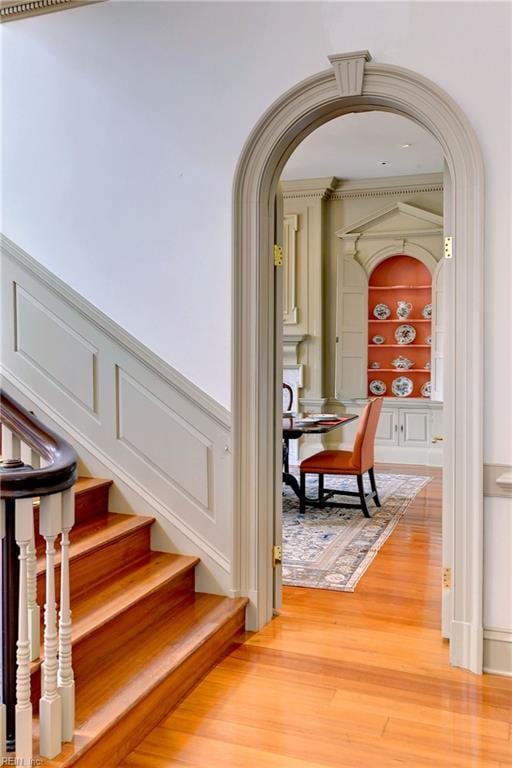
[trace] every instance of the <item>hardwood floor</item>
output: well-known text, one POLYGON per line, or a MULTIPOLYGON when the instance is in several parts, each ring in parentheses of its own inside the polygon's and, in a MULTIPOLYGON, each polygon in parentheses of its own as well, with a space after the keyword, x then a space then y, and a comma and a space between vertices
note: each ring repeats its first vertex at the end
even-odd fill
POLYGON ((285 588, 283 611, 264 630, 249 637, 213 670, 187 697, 121 764, 125 768, 185 766, 204 768, 311 768, 318 766, 342 766, 346 768, 504 768, 512 765, 512 679, 487 675, 480 677, 448 666, 448 645, 440 637, 441 472, 427 468, 385 465, 391 470, 431 475, 435 478, 414 500, 353 594, 294 588, 285 588))

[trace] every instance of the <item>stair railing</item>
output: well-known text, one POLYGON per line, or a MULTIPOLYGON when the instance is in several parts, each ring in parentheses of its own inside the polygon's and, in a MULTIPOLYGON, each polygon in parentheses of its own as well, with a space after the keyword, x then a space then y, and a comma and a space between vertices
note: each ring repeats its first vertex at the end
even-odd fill
POLYGON ((74 729, 74 680, 71 655, 71 624, 69 566, 69 534, 74 522, 74 485, 77 474, 77 457, 73 448, 0 389, 1 456, 0 473, 0 537, 2 541, 2 701, 0 705, 0 764, 6 763, 15 751, 15 765, 31 765, 33 761, 33 716, 31 698, 31 663, 41 658, 41 696, 39 702, 39 755, 52 759, 61 751, 63 742, 72 741, 74 729), (37 566, 34 527, 38 509, 39 534, 44 538, 46 559, 43 645, 41 641, 40 611, 37 601, 37 566), (60 535, 60 607, 58 622, 55 589, 56 557, 55 542, 60 535))

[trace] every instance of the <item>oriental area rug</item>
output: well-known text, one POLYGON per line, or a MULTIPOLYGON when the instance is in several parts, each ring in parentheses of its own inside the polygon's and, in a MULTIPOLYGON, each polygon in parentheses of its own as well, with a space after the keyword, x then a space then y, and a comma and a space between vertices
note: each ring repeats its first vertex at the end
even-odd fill
MULTIPOLYGON (((353 592, 358 582, 398 523, 410 503, 418 493, 433 478, 424 476, 376 473, 376 481, 382 508, 375 507, 373 501, 368 503, 371 519, 365 518, 361 510, 339 509, 327 506, 323 508, 306 507, 306 514, 300 515, 298 498, 288 486, 283 486, 283 585, 353 592)), ((357 490, 356 478, 330 476, 325 478, 325 488, 341 488, 353 491, 357 490)), ((311 498, 317 497, 317 477, 307 475, 307 495, 311 498)), ((332 501, 357 503, 357 499, 336 495, 332 501)), ((369 480, 365 475, 365 491, 370 493, 369 480)))

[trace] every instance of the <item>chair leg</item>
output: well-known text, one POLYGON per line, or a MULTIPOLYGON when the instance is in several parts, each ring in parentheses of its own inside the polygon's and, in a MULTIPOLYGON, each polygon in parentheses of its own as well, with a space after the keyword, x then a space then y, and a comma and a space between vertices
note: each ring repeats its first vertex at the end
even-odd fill
POLYGON ((284 472, 288 473, 289 475, 289 440, 285 438, 283 441, 283 460, 284 472))
POLYGON ((374 501, 377 507, 382 507, 378 494, 373 467, 368 470, 368 471, 372 492, 375 492, 374 501))
POLYGON ((306 510, 305 497, 306 499, 306 475, 303 471, 300 474, 300 499, 299 510, 300 514, 304 514, 306 510))
POLYGON ((324 492, 324 475, 319 473, 318 478, 318 501, 322 503, 324 492))
POLYGON ((360 502, 363 513, 365 517, 370 518, 370 514, 367 506, 364 488, 363 481, 363 477, 360 473, 357 476, 357 482, 359 494, 360 502))

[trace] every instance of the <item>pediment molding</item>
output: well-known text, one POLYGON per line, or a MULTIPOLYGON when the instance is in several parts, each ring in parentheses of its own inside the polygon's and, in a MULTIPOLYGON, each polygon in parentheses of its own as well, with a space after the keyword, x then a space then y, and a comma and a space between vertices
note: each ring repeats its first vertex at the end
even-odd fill
POLYGON ((351 239, 362 237, 366 239, 384 239, 406 234, 403 229, 396 229, 372 231, 372 227, 378 223, 397 214, 404 214, 416 220, 420 227, 407 229, 407 236, 429 236, 443 233, 443 216, 431 212, 411 204, 398 201, 390 204, 336 231, 336 236, 341 239, 351 239), (426 224, 430 226, 420 226, 426 224))

